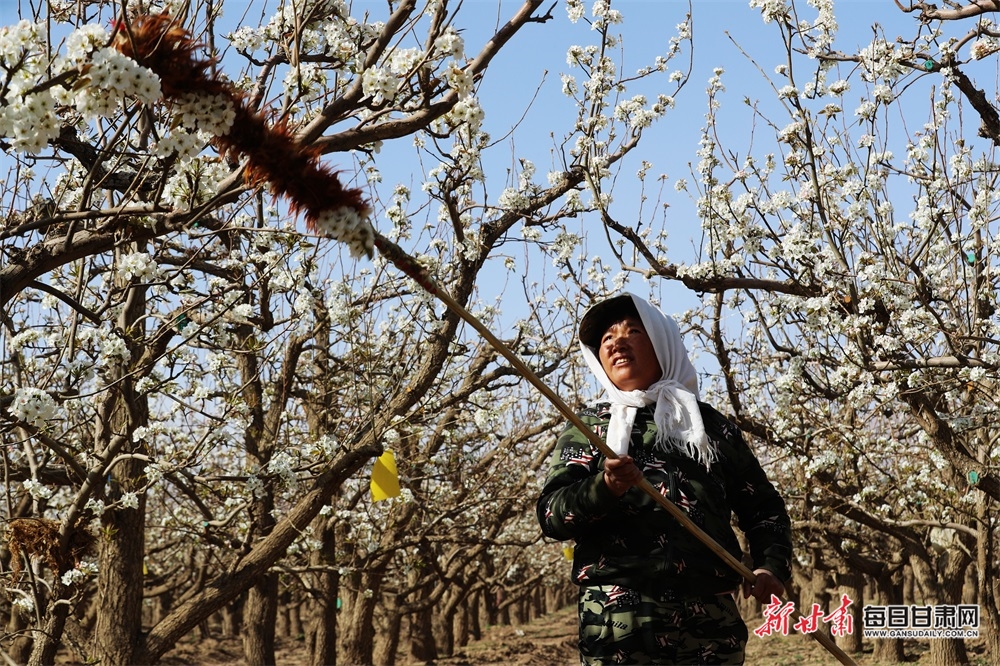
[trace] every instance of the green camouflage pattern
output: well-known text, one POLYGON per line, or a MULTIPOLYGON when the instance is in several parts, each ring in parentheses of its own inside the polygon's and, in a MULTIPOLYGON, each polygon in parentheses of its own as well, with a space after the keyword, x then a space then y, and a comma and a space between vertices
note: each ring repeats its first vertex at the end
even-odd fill
MULTIPOLYGON (((580 586, 621 585, 653 595, 667 593, 703 595, 732 591, 742 582, 741 577, 641 490, 633 487, 618 499, 603 482, 604 457, 577 428, 570 425, 561 433, 551 458, 550 468, 536 508, 543 535, 556 540, 575 540, 572 580, 580 586)), ((783 502, 737 427, 709 405, 699 403, 708 436, 719 456, 709 471, 681 452, 656 447, 656 429, 651 408, 640 408, 635 416, 629 452, 649 482, 689 516, 692 521, 739 560, 743 556, 731 522, 735 513, 738 526, 747 538, 753 568, 766 568, 783 581, 790 579, 791 551, 790 521, 783 502)), ((609 404, 602 403, 581 412, 579 418, 603 438, 610 419, 609 404)))
POLYGON ((635 590, 614 585, 581 587, 579 599, 581 663, 585 665, 694 664, 743 664, 748 631, 731 594, 692 596, 680 596, 668 592, 657 597, 647 596, 635 590))

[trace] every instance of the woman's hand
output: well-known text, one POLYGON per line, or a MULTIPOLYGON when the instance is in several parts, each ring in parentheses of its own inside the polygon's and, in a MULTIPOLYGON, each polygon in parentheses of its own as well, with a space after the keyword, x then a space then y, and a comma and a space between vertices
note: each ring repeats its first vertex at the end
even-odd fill
POLYGON ((756 580, 752 586, 748 581, 743 581, 743 594, 744 598, 748 598, 752 596, 761 603, 766 605, 771 603, 771 596, 774 595, 780 598, 784 596, 785 590, 784 585, 773 573, 766 569, 760 568, 754 570, 756 580))
POLYGON ((630 488, 638 484, 642 480, 643 475, 630 456, 625 455, 615 459, 606 459, 604 473, 604 481, 607 486, 616 497, 621 497, 630 488))

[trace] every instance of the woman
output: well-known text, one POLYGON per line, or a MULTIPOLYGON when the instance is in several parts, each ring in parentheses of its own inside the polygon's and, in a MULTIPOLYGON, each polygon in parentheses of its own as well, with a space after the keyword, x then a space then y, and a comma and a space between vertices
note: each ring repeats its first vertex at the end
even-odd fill
POLYGON ((749 544, 757 581, 743 592, 767 604, 773 593, 781 597, 790 574, 790 522, 783 502, 735 425, 698 399, 696 375, 675 322, 641 298, 626 293, 594 305, 582 318, 579 333, 583 357, 606 391, 608 397, 579 415, 620 457, 608 460, 574 426, 568 426, 559 437, 536 511, 545 536, 576 542, 572 578, 580 587, 580 650, 583 664, 632 664, 743 663, 747 631, 733 598, 742 578, 636 486, 643 477, 689 515, 692 521, 739 559, 742 553, 730 523, 734 511, 749 544))

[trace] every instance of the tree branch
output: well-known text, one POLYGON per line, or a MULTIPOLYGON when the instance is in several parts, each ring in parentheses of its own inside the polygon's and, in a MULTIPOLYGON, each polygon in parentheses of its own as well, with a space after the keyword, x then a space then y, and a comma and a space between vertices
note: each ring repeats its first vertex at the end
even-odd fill
MULTIPOLYGON (((406 136, 426 126, 452 109, 459 100, 456 90, 450 90, 442 96, 440 101, 426 106, 404 118, 366 127, 355 127, 329 137, 318 136, 343 112, 342 108, 349 98, 358 96, 361 92, 351 92, 355 87, 360 91, 360 78, 342 98, 325 109, 298 137, 299 143, 306 144, 313 142, 324 153, 346 151, 368 143, 406 136)), ((544 17, 532 17, 532 13, 542 4, 542 0, 527 0, 518 11, 487 43, 480 52, 466 67, 474 76, 483 74, 497 53, 527 22, 543 22, 551 18, 551 14, 544 17)))
POLYGON ((927 23, 934 20, 947 21, 959 20, 981 15, 986 13, 1000 11, 1000 4, 994 0, 974 0, 969 4, 951 9, 940 9, 934 4, 921 2, 911 3, 909 7, 904 6, 899 0, 895 0, 897 7, 902 11, 906 13, 918 12, 919 19, 923 22, 927 23))

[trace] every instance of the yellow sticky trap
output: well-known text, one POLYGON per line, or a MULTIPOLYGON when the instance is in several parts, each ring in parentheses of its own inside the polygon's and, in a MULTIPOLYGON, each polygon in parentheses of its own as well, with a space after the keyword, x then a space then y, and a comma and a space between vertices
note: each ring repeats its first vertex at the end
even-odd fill
POLYGON ((565 545, 563 549, 564 558, 569 561, 573 561, 574 557, 574 545, 565 545))
POLYGON ((373 501, 379 501, 400 495, 399 479, 393 452, 387 450, 375 461, 372 472, 370 488, 373 501))

